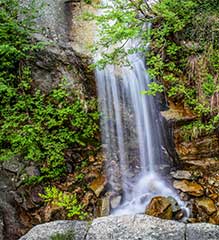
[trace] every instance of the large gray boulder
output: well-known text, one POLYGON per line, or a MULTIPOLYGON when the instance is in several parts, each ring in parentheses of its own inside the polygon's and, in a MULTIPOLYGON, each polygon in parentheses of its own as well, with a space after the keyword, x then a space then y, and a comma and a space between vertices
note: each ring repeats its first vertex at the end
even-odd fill
POLYGON ((20 238, 20 240, 44 240, 61 239, 65 239, 80 240, 85 239, 86 234, 88 229, 88 224, 87 222, 79 221, 53 221, 55 222, 51 222, 43 224, 38 225, 29 231, 27 234, 20 238))
POLYGON ((93 221, 87 235, 86 240, 159 240, 165 240, 169 239, 174 240, 180 240, 184 239, 185 228, 185 224, 173 221, 169 221, 160 219, 145 215, 136 215, 134 216, 121 216, 117 217, 115 216, 109 217, 99 218, 93 221))
POLYGON ((219 225, 216 225, 204 223, 197 223, 195 224, 188 224, 186 228, 186 240, 218 240, 219 238, 219 225))
POLYGON ((36 226, 19 240, 51 240, 55 239, 76 240, 219 240, 219 226, 205 223, 197 224, 187 224, 169 220, 165 220, 145 215, 134 215, 130 216, 109 216, 95 219, 92 223, 81 222, 77 221, 57 221, 36 226), (54 238, 58 236, 60 238, 54 238))

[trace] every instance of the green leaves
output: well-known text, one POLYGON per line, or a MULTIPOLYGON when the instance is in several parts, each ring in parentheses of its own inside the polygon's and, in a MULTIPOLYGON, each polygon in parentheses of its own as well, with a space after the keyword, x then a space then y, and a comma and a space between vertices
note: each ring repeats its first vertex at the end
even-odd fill
MULTIPOLYGON (((65 172, 65 166, 64 153, 65 149, 70 148, 76 143, 85 147, 89 142, 91 138, 95 139, 95 135, 99 128, 98 123, 99 115, 95 108, 93 111, 93 101, 84 103, 79 100, 72 100, 66 96, 70 95, 62 88, 60 87, 53 90, 50 94, 46 95, 38 91, 34 94, 25 94, 21 96, 17 95, 15 105, 10 105, 10 109, 1 109, 1 113, 4 118, 0 121, 2 141, 0 141, 0 145, 4 145, 4 142, 7 142, 9 147, 8 151, 14 151, 14 153, 22 153, 26 160, 33 161, 43 162, 47 165, 43 169, 43 175, 47 178, 56 178, 65 172), (92 109, 90 111, 90 104, 92 109)), ((5 157, 6 149, 0 152, 0 159, 5 157)))
POLYGON ((164 90, 162 85, 158 84, 155 82, 150 82, 152 83, 148 84, 148 90, 143 91, 140 93, 154 96, 156 96, 157 93, 162 93, 163 91, 164 90))
POLYGON ((83 206, 80 204, 79 204, 75 194, 64 192, 61 191, 55 187, 46 187, 45 190, 45 194, 39 194, 39 195, 46 203, 50 203, 55 206, 62 207, 67 211, 67 216, 71 218, 72 217, 79 217, 82 221, 87 215, 83 210, 83 206))
MULTIPOLYGON (((113 0, 113 6, 109 6, 101 7, 103 14, 97 15, 85 14, 85 20, 94 20, 96 23, 99 29, 97 40, 95 47, 93 47, 94 53, 98 52, 101 56, 100 60, 96 62, 95 67, 103 68, 107 64, 114 64, 121 65, 127 63, 127 59, 126 58, 129 53, 129 49, 124 48, 129 39, 135 39, 146 33, 142 32, 144 26, 144 22, 142 21, 143 15, 146 11, 144 2, 140 0, 135 1, 125 0, 113 0)), ((136 48, 141 49, 143 45, 140 45, 136 48)))
POLYGON ((66 172, 65 155, 65 150, 77 146, 81 146, 86 147, 89 141, 96 142, 96 134, 98 130, 98 120, 99 116, 95 101, 83 101, 73 92, 68 91, 63 87, 64 83, 54 89, 50 93, 45 94, 32 86, 31 70, 27 63, 29 59, 34 57, 35 52, 45 44, 31 42, 31 35, 35 32, 33 25, 36 11, 31 7, 21 7, 18 0, 0 0, 0 86, 0 160, 6 160, 18 154, 22 156, 26 161, 36 161, 41 167, 41 177, 31 178, 31 182, 37 182, 48 179, 58 179, 66 172))
POLYGON ((148 89, 142 93, 154 95, 158 92, 162 92, 164 88, 170 100, 180 103, 191 110, 190 111, 200 119, 211 119, 218 113, 219 105, 216 99, 218 95, 219 75, 219 27, 218 0, 212 0, 204 1, 196 0, 166 0, 158 1, 150 7, 146 1, 138 0, 115 0, 112 6, 106 6, 102 8, 103 14, 98 16, 93 16, 89 15, 88 18, 95 20, 99 28, 99 39, 93 50, 101 55, 101 59, 97 61, 94 67, 104 68, 108 64, 113 64, 122 65, 127 64, 127 55, 136 52, 140 51, 144 52, 146 44, 150 40, 150 51, 146 53, 148 70, 150 77, 158 82, 162 83, 164 87, 154 82, 148 86, 148 89), (127 49, 126 44, 129 39, 141 38, 141 44, 134 49, 127 49), (150 21, 153 26, 151 31, 146 30, 145 25, 150 21))

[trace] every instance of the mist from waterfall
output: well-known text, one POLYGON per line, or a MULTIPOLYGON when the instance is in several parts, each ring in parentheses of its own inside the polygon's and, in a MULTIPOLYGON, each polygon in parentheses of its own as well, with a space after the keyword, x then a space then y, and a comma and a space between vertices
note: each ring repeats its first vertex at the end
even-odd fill
MULTIPOLYGON (((178 199, 175 193, 165 182, 162 177, 163 173, 160 171, 160 167, 164 162, 164 154, 162 150, 162 127, 158 108, 156 98, 152 96, 148 96, 142 93, 147 87, 151 80, 147 72, 145 55, 141 53, 136 53, 128 56, 129 66, 120 66, 108 65, 102 70, 96 70, 96 75, 101 116, 101 121, 102 141, 106 158, 106 169, 111 195, 118 195, 122 193, 122 202, 117 208, 113 210, 112 214, 122 215, 125 214, 143 213, 146 206, 153 196, 161 195, 164 196, 172 196, 178 199)), ((138 46, 139 40, 129 40, 125 46, 127 48, 134 48, 138 46)), ((146 28, 150 30, 150 23, 146 28)))

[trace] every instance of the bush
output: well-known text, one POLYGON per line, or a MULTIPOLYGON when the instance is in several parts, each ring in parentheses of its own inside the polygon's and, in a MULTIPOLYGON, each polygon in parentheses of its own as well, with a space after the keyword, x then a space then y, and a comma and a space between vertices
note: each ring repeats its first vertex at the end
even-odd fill
POLYGON ((62 207, 67 211, 67 217, 71 218, 72 217, 79 217, 82 221, 87 215, 83 210, 83 206, 80 204, 79 204, 75 194, 64 192, 61 191, 55 187, 46 187, 45 190, 45 194, 39 194, 40 197, 44 199, 45 202, 50 203, 55 206, 62 207))
POLYGON ((98 119, 99 115, 96 109, 96 102, 81 100, 73 93, 64 88, 64 82, 47 94, 45 94, 32 86, 31 69, 28 65, 28 61, 34 57, 34 53, 40 48, 42 48, 43 43, 34 43, 31 38, 34 31, 34 21, 36 13, 33 7, 25 8, 20 7, 18 0, 0 0, 0 100, 0 160, 6 160, 18 155, 28 161, 37 161, 41 168, 41 176, 36 178, 32 178, 31 181, 41 181, 44 179, 57 179, 65 173, 65 150, 74 146, 80 146, 85 147, 89 143, 96 142, 96 134, 98 130, 98 119))

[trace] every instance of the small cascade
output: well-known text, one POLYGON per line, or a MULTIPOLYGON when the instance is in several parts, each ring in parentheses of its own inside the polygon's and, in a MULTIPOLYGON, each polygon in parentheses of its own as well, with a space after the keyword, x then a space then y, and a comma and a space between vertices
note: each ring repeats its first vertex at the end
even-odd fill
MULTIPOLYGON (((108 65, 102 70, 96 70, 96 75, 101 115, 101 119, 102 141, 106 158, 106 169, 111 195, 122 195, 122 203, 111 213, 120 215, 125 214, 140 213, 144 212, 146 206, 153 196, 161 195, 164 196, 173 196, 180 202, 174 191, 168 186, 163 179, 163 174, 160 170, 160 165, 165 163, 165 158, 162 149, 162 125, 155 97, 146 95, 142 93, 151 81, 147 72, 145 63, 146 61, 142 53, 136 53, 128 56, 129 66, 120 66, 108 65)), ((126 48, 134 48, 139 44, 138 40, 131 40, 126 44, 126 48)))

